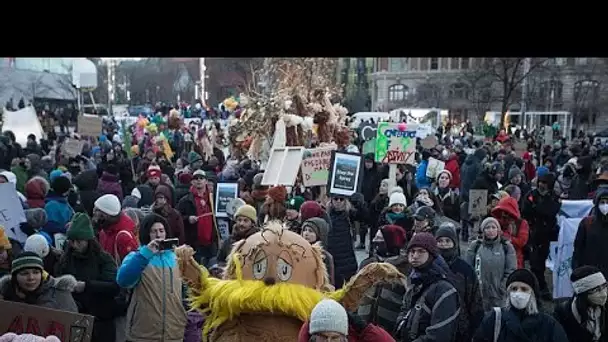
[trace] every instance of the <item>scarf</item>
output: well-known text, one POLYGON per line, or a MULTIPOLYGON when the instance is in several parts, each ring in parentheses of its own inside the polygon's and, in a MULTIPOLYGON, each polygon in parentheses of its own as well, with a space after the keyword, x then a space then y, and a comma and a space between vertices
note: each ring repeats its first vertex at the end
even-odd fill
POLYGON ((193 194, 194 202, 196 209, 196 216, 198 217, 197 226, 197 230, 198 242, 203 246, 208 246, 212 244, 213 240, 213 216, 211 206, 209 202, 209 196, 207 191, 203 191, 202 194, 193 186, 189 190, 193 194))
POLYGON ((385 215, 387 215, 387 219, 391 225, 392 224, 398 220, 405 217, 405 213, 402 212, 400 213, 389 212, 385 215))
POLYGON ((574 317, 579 324, 583 325, 586 330, 593 336, 593 341, 599 341, 601 337, 601 325, 600 321, 601 315, 601 307, 597 306, 589 306, 587 312, 588 316, 588 320, 583 324, 581 316, 576 305, 577 299, 579 298, 575 297, 571 305, 571 309, 574 317))

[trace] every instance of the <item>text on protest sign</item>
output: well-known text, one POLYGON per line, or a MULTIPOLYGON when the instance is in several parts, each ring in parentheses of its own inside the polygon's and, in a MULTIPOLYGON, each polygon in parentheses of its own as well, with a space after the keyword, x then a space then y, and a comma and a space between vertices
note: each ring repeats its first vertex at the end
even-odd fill
MULTIPOLYGON (((19 227, 21 222, 25 222, 26 220, 22 205, 15 189, 15 185, 10 183, 0 184, 0 226, 4 227, 6 231, 16 227, 19 227)), ((6 233, 12 238, 10 233, 6 233)))
POLYGON ((376 141, 375 156, 376 162, 392 164, 415 164, 415 154, 417 130, 418 124, 395 123, 381 122, 378 126, 376 141))
POLYGON ((318 186, 322 186, 327 184, 328 177, 331 160, 332 151, 335 150, 335 147, 325 147, 327 148, 305 149, 301 165, 303 185, 307 187, 318 186))
POLYGON ((361 179, 362 159, 361 155, 333 151, 331 171, 328 182, 329 194, 349 196, 357 192, 360 185, 361 179))

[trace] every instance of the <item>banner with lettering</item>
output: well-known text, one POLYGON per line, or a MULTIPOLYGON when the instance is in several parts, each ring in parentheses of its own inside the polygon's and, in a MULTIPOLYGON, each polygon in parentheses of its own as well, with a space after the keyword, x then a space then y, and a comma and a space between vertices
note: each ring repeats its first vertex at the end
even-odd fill
POLYGON ((319 186, 323 186, 327 184, 328 177, 332 153, 336 148, 335 146, 304 150, 301 166, 302 177, 303 185, 307 187, 319 186))
POLYGON ((332 155, 330 172, 328 176, 328 182, 327 187, 329 195, 339 195, 349 197, 360 190, 362 179, 363 159, 361 155, 352 153, 332 151, 332 155))
POLYGON ((415 154, 416 140, 418 124, 379 122, 378 127, 376 140, 375 157, 376 162, 392 164, 415 164, 415 154))
POLYGON ((215 211, 216 217, 228 217, 226 209, 231 200, 238 198, 238 183, 218 183, 216 189, 215 207, 215 211))

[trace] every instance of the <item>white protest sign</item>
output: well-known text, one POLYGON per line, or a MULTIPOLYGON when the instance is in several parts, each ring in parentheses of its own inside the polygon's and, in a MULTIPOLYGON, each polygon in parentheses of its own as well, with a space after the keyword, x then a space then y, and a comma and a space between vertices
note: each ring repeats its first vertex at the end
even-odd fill
POLYGON ((24 243, 28 236, 22 232, 20 228, 20 223, 25 222, 26 220, 23 208, 14 184, 10 183, 0 184, 0 226, 4 227, 5 233, 7 234, 8 238, 24 243))
POLYGON ((443 161, 430 157, 428 161, 426 173, 426 177, 430 178, 434 180, 443 169, 444 171, 445 163, 443 161))

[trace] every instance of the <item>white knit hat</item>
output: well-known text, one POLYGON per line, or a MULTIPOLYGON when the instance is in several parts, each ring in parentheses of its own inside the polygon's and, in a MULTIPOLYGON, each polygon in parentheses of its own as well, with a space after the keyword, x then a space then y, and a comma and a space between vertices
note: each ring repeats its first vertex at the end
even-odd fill
POLYGON ((49 254, 50 250, 49 244, 47 240, 43 235, 37 234, 33 234, 26 239, 24 246, 24 251, 28 252, 32 252, 36 253, 39 257, 44 258, 49 254))
POLYGON ((335 332, 347 336, 348 334, 348 317, 346 311, 342 305, 335 301, 330 299, 325 299, 321 301, 313 308, 309 324, 309 334, 314 334, 324 332, 335 332))
POLYGON ((404 206, 407 206, 406 199, 403 193, 401 193, 395 192, 397 193, 392 193, 390 196, 389 203, 389 207, 390 207, 395 204, 400 204, 404 206))
POLYGON ((121 211, 121 204, 117 196, 110 194, 106 194, 97 199, 94 203, 94 207, 106 214, 110 216, 118 216, 121 211))
POLYGON ((133 196, 139 199, 141 199, 141 193, 139 189, 138 188, 134 188, 131 193, 131 196, 133 196))

